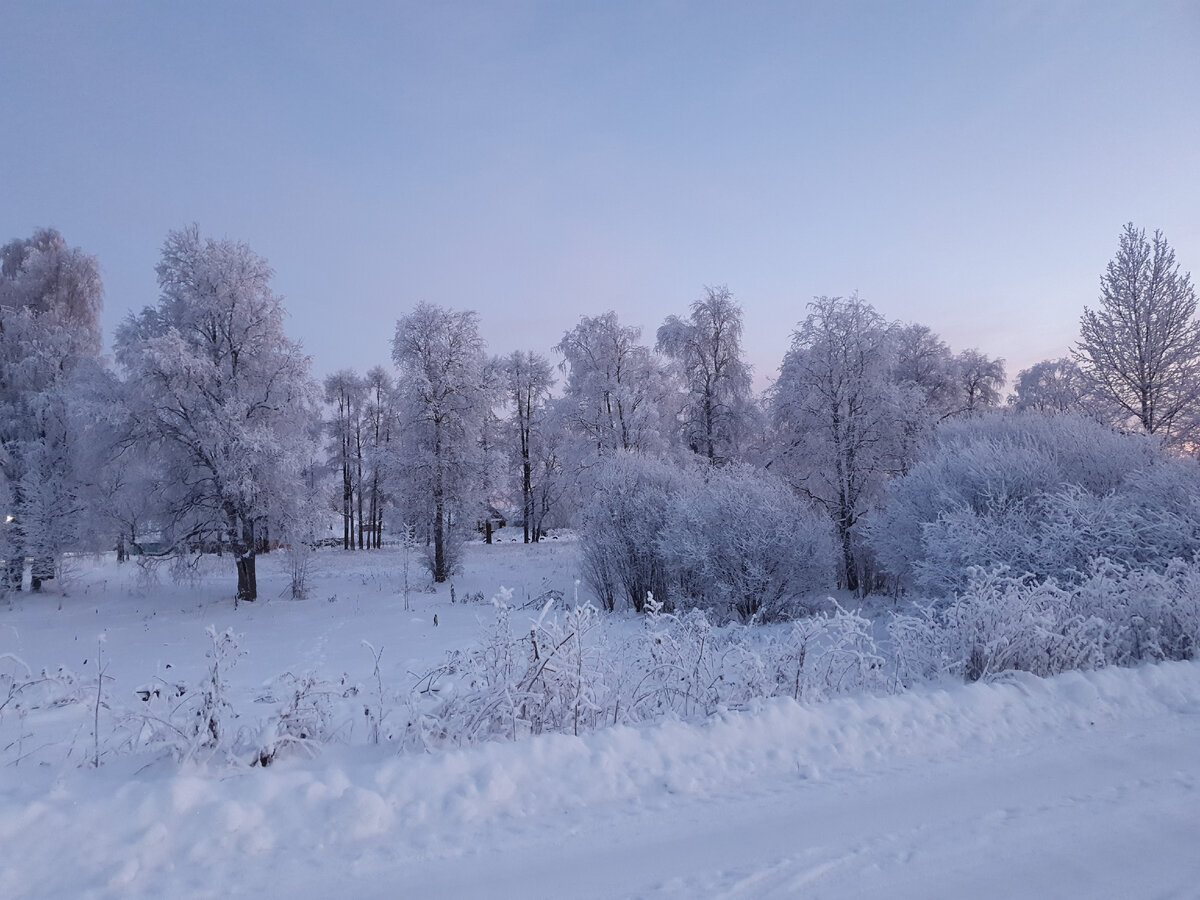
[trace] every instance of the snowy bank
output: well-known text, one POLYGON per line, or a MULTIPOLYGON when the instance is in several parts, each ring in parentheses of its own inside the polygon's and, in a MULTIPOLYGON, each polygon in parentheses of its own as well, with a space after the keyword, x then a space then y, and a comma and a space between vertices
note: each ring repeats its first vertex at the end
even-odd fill
MULTIPOLYGON (((578 738, 556 735, 423 756, 392 756, 381 747, 329 747, 318 760, 286 759, 265 770, 157 765, 139 772, 131 758, 97 770, 8 767, 0 784, 0 842, 6 858, 0 873, 0 896, 214 896, 262 891, 317 897, 360 880, 382 896, 399 896, 413 867, 469 865, 474 853, 533 826, 570 827, 608 817, 650 818, 681 799, 720 796, 780 785, 802 793, 806 785, 855 782, 860 776, 922 769, 945 760, 1001 757, 1022 748, 1064 744, 1083 732, 1136 733, 1150 720, 1182 721, 1200 732, 1200 662, 1067 674, 1043 680, 1021 675, 1006 682, 914 690, 898 696, 844 698, 813 708, 778 699, 751 711, 724 714, 699 724, 668 722, 641 728, 619 727, 578 738)), ((1195 792, 1198 771, 1186 783, 1195 792)))

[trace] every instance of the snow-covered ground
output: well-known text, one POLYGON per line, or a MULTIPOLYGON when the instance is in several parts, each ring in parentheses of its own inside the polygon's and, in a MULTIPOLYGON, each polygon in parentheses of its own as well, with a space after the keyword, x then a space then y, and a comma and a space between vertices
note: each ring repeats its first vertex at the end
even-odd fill
MULTIPOLYGON (((315 759, 293 754, 265 768, 150 759, 106 745, 110 715, 154 676, 196 681, 205 671, 205 626, 234 627, 246 652, 229 674, 232 690, 246 702, 284 670, 368 683, 375 663, 361 641, 383 648, 382 675, 399 682, 476 638, 487 606, 449 602, 448 588, 413 592, 405 612, 397 554, 321 554, 309 601, 269 600, 234 611, 228 600, 232 564, 204 572, 190 585, 136 580, 131 566, 80 560, 70 581, 42 597, 24 596, 0 613, 0 649, 34 668, 65 666, 94 691, 98 634, 107 676, 99 769, 89 767, 95 705, 84 700, 0 717, 0 897, 404 896, 419 897, 1200 897, 1200 663, 1181 663, 964 686, 925 686, 894 696, 844 698, 810 708, 782 699, 699 722, 613 728, 580 737, 554 735, 423 755, 398 754, 386 745, 328 744, 315 759)), ((577 575, 572 545, 551 541, 540 547, 472 547, 456 598, 511 586, 515 603, 555 588, 570 598, 577 575)), ((263 559, 262 595, 272 599, 284 589, 283 559, 263 559)))

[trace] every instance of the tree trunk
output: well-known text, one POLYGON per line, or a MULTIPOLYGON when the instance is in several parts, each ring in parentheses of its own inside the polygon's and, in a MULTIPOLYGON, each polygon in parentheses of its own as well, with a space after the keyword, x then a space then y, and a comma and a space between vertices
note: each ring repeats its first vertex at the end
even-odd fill
POLYGON ((238 556, 236 561, 238 579, 237 594, 237 602, 253 602, 257 598, 256 575, 256 557, 252 548, 243 554, 238 556))
POLYGON ((31 590, 34 592, 40 592, 44 581, 52 580, 55 576, 55 561, 51 558, 39 557, 34 559, 31 568, 31 590))
POLYGON ((357 506, 358 528, 357 538, 359 551, 364 549, 364 537, 366 528, 363 515, 364 511, 363 484, 361 461, 361 456, 357 466, 357 481, 358 487, 357 506))
MULTIPOLYGON (((234 548, 235 552, 238 581, 236 598, 238 602, 251 602, 257 599, 255 540, 255 532, 253 520, 243 519, 238 545, 234 548)), ((236 529, 235 534, 239 533, 236 529)))
POLYGON ((534 510, 534 498, 532 486, 531 463, 527 457, 523 463, 523 512, 524 526, 523 531, 524 543, 530 543, 533 526, 534 510))
POLYGON ((433 496, 435 506, 434 537, 434 582, 439 583, 445 582, 449 575, 446 555, 446 529, 444 469, 441 423, 435 419, 434 460, 434 473, 433 496))
POLYGON ((435 508, 434 547, 434 581, 438 583, 446 582, 448 575, 446 571, 444 505, 440 498, 436 501, 435 508))
POLYGON ((10 555, 5 567, 5 573, 4 577, 6 590, 20 592, 23 588, 24 556, 18 547, 10 547, 10 555))

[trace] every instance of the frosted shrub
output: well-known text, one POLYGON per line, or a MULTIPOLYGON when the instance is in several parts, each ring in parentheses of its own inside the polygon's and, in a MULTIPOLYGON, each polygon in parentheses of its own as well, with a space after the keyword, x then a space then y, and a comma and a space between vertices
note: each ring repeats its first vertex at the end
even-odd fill
POLYGON ((661 604, 650 598, 643 630, 633 647, 632 659, 628 660, 635 675, 623 715, 625 722, 652 721, 670 713, 684 718, 711 714, 720 708, 739 705, 747 699, 744 692, 738 690, 740 679, 731 676, 748 665, 753 671, 761 668, 757 657, 743 655, 721 630, 715 629, 700 610, 692 610, 681 613, 663 613, 661 604))
POLYGON ((339 730, 335 723, 338 717, 336 712, 339 701, 357 694, 357 690, 320 679, 311 673, 301 677, 286 673, 275 680, 263 702, 276 702, 276 695, 287 697, 276 712, 265 721, 259 731, 252 765, 267 766, 282 756, 297 752, 311 757, 316 755, 320 746, 331 741, 339 730))
POLYGON ((1105 663, 1102 647, 1104 623, 1096 617, 1077 614, 1069 592, 1053 583, 1009 576, 1004 570, 976 571, 966 589, 952 600, 918 606, 917 613, 895 617, 890 627, 904 678, 919 678, 947 674, 970 681, 987 679, 1006 671, 1019 670, 1045 677, 1065 670, 1094 668, 1105 663))
POLYGON ((1102 557, 1127 566, 1163 569, 1174 558, 1191 559, 1200 549, 1200 470, 1195 461, 1168 456, 1148 437, 1120 434, 1082 418, 1028 414, 987 416, 942 426, 925 460, 890 486, 885 512, 868 528, 868 539, 879 560, 900 583, 941 597, 967 588, 970 569, 1006 566, 1013 572, 1070 584, 1086 578, 1093 562, 1102 557))
POLYGON ((586 581, 604 608, 612 611, 619 598, 641 613, 650 593, 669 610, 679 605, 699 607, 715 620, 773 618, 795 611, 795 601, 832 585, 834 556, 829 518, 808 507, 782 482, 768 474, 740 466, 699 470, 682 468, 651 458, 623 454, 606 461, 596 478, 595 495, 582 514, 581 543, 586 581))
POLYGON ((859 614, 837 606, 832 613, 819 614, 796 621, 770 648, 770 663, 775 682, 775 692, 800 701, 819 700, 842 694, 885 690, 884 659, 874 639, 871 621, 859 614))
POLYGON ((206 655, 209 660, 207 675, 197 686, 159 681, 140 688, 137 692, 145 706, 126 718, 127 743, 133 748, 163 749, 179 760, 193 759, 200 751, 222 752, 231 757, 236 748, 238 735, 233 729, 233 722, 238 716, 228 698, 227 672, 241 654, 237 636, 229 629, 219 634, 212 626, 205 630, 212 645, 206 655))
POLYGON ((623 720, 633 722, 652 720, 669 713, 686 718, 711 715, 719 710, 740 708, 757 700, 786 695, 798 701, 822 700, 841 694, 885 689, 884 660, 873 639, 870 620, 836 606, 832 613, 820 614, 797 621, 779 634, 751 625, 731 624, 721 628, 714 627, 700 610, 664 614, 653 602, 642 633, 623 662, 633 670, 627 681, 632 686, 623 720))
POLYGON ((476 649, 449 654, 446 663, 421 678, 410 696, 404 745, 416 749, 463 745, 491 739, 511 740, 546 732, 578 734, 610 725, 654 722, 668 716, 694 720, 779 695, 810 702, 849 692, 886 689, 882 658, 872 639, 870 621, 844 610, 803 620, 779 636, 754 625, 714 626, 699 609, 669 613, 650 595, 642 630, 629 642, 611 642, 605 634, 605 620, 592 605, 577 607, 561 617, 549 615, 549 603, 527 634, 512 634, 511 608, 498 602, 496 623, 476 649))
POLYGON ((745 621, 754 616, 774 618, 793 610, 788 602, 833 586, 834 552, 829 518, 804 504, 786 484, 769 474, 741 466, 730 466, 710 472, 707 480, 691 484, 673 499, 659 543, 665 566, 680 603, 697 606, 723 620, 733 614, 745 621))
POLYGON ((467 744, 494 738, 510 739, 548 732, 576 734, 599 727, 613 703, 607 694, 612 685, 598 611, 590 605, 578 606, 559 617, 548 615, 554 600, 549 600, 527 634, 513 636, 509 590, 496 599, 497 618, 480 645, 470 651, 450 653, 445 665, 423 676, 410 696, 406 744, 422 748, 467 744))
POLYGON ((1074 602, 1077 608, 1088 611, 1106 622, 1104 650, 1107 662, 1118 665, 1131 665, 1146 661, 1179 660, 1195 658, 1200 650, 1200 564, 1174 560, 1163 572, 1141 569, 1128 570, 1107 560, 1100 560, 1094 566, 1089 578, 1074 590, 1074 602))
POLYGON ((1200 645, 1200 563, 1171 562, 1164 571, 1126 568, 1106 560, 1098 560, 1085 580, 1075 586, 1060 586, 1055 582, 1013 577, 1000 570, 974 572, 966 589, 952 599, 917 605, 912 613, 896 616, 889 626, 902 676, 908 680, 946 674, 970 680, 989 678, 1014 669, 1044 676, 1072 669, 1089 669, 1107 665, 1131 665, 1146 661, 1194 658, 1200 645))
POLYGON ((648 593, 667 600, 667 569, 657 541, 667 524, 671 501, 683 488, 685 476, 679 468, 655 458, 628 453, 613 454, 600 466, 593 488, 593 497, 581 514, 580 537, 584 578, 604 609, 613 611, 619 598, 641 613, 648 593))

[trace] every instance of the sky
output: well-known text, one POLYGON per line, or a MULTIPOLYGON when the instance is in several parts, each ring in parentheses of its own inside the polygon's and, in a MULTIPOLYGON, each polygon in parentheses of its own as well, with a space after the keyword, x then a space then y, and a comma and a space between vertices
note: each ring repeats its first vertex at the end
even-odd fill
POLYGON ((956 350, 974 347, 1007 360, 1009 373, 1068 352, 1125 222, 1163 231, 1185 270, 1200 270, 1200 3, 1185 2, 619 2, 230 3, 0 2, 0 242, 49 226, 98 258, 106 288, 104 331, 158 298, 155 268, 167 232, 195 222, 206 236, 243 241, 269 260, 289 314, 288 331, 312 355, 314 375, 387 363, 396 320, 420 301, 477 312, 491 352, 550 349, 581 318, 614 309, 625 324, 639 325, 648 344, 666 315, 685 314, 707 285, 728 285, 745 311, 745 347, 761 386, 772 379, 811 298, 858 293, 889 319, 928 324, 956 350))

